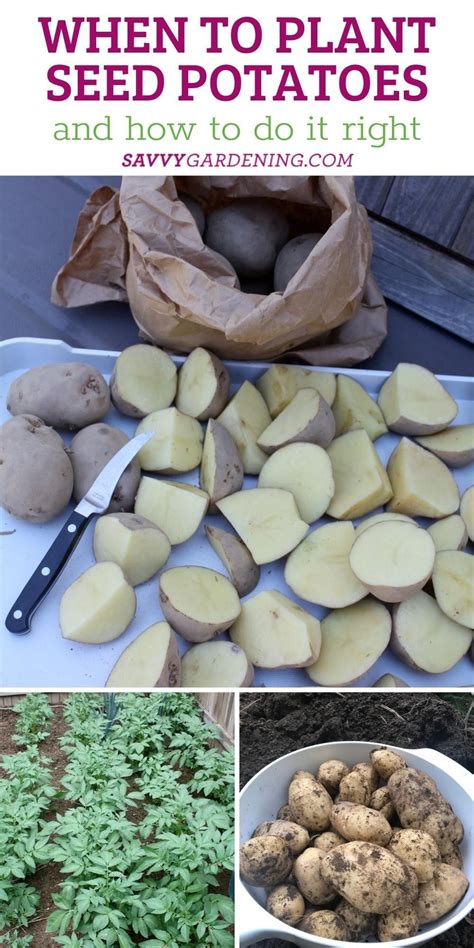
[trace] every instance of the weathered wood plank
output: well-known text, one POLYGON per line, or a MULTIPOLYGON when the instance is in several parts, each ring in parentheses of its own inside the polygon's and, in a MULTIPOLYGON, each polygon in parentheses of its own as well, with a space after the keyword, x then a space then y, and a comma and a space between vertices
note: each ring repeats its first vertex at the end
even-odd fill
POLYGON ((447 254, 392 228, 386 224, 372 220, 371 224, 374 243, 374 249, 372 265, 375 276, 385 296, 396 303, 470 341, 474 341, 474 283, 472 267, 447 254))
POLYGON ((452 244, 452 249, 469 259, 474 260, 474 197, 473 197, 466 214, 456 235, 452 244))
POLYGON ((369 210, 380 215, 395 178, 388 176, 356 176, 354 179, 356 192, 358 200, 369 210))
POLYGON ((426 237, 445 247, 451 247, 469 207, 474 194, 474 178, 466 177, 444 177, 401 176, 395 178, 386 199, 381 212, 384 219, 397 223, 416 233, 426 237))
POLYGON ((233 742, 234 738, 234 697, 232 692, 215 692, 207 693, 203 692, 196 694, 196 698, 203 709, 208 716, 221 730, 227 741, 233 742))

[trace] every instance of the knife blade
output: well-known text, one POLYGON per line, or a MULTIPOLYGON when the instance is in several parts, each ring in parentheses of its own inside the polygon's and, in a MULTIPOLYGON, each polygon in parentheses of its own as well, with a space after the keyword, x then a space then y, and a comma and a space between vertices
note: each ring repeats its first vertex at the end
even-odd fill
POLYGON ((114 490, 120 477, 128 465, 147 441, 153 436, 153 432, 146 432, 128 441, 107 463, 102 469, 82 500, 77 505, 25 586, 6 617, 5 624, 8 631, 17 634, 29 633, 31 626, 31 617, 61 573, 87 525, 90 517, 104 513, 110 504, 114 490))

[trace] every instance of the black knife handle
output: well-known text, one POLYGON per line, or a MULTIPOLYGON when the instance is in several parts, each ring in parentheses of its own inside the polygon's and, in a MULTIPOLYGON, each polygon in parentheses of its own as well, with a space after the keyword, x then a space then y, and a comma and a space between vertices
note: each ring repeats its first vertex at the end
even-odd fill
POLYGON ((7 629, 13 633, 22 634, 30 631, 30 622, 31 616, 61 573, 87 524, 88 518, 81 515, 74 511, 66 522, 51 546, 20 594, 7 616, 5 623, 7 629))

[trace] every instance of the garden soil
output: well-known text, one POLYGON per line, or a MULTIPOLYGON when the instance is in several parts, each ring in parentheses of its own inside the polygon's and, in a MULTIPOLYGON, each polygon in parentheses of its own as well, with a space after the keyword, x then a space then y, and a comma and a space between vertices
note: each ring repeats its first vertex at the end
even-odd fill
MULTIPOLYGON (((240 768, 242 786, 267 763, 301 747, 339 740, 375 741, 410 748, 431 747, 447 755, 472 771, 474 767, 474 712, 470 696, 457 694, 446 700, 441 696, 430 693, 397 694, 384 692, 380 694, 314 693, 297 693, 245 694, 241 695, 240 768)), ((451 930, 427 943, 438 948, 472 948, 474 941, 474 920, 472 916, 451 930)), ((258 948, 285 948, 288 942, 277 940, 259 942, 258 948)))

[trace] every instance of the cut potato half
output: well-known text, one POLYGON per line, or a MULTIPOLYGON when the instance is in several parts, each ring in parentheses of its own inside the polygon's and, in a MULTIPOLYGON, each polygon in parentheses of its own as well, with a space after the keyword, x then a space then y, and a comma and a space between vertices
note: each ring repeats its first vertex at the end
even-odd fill
POLYGON ((208 493, 210 498, 210 513, 215 513, 215 502, 241 489, 244 477, 244 468, 236 445, 232 437, 224 426, 211 419, 208 424, 204 441, 200 471, 200 487, 208 493))
POLYGON ((166 570, 161 576, 159 582, 160 601, 164 616, 174 629, 190 642, 204 642, 229 628, 241 612, 240 602, 235 588, 225 576, 211 569, 195 566, 184 566, 166 570))
POLYGON ((216 417, 225 407, 229 391, 229 374, 225 366, 217 356, 201 347, 196 347, 187 357, 179 372, 176 405, 178 410, 201 421, 216 417))
POLYGON ((332 408, 336 425, 336 435, 338 436, 352 430, 361 428, 365 429, 370 439, 374 441, 388 430, 381 410, 376 402, 358 382, 346 375, 338 375, 336 397, 332 408))
POLYGON ((377 523, 397 520, 411 523, 416 525, 416 521, 412 518, 407 516, 407 515, 390 512, 386 512, 374 515, 362 521, 355 529, 356 537, 359 536, 372 526, 373 526, 377 523))
POLYGON ((274 488, 256 488, 238 492, 217 502, 217 507, 231 524, 248 548, 255 562, 259 565, 277 560, 293 550, 303 538, 309 529, 308 524, 301 519, 293 495, 287 491, 274 488))
POLYGON ((182 483, 166 481, 144 476, 141 480, 135 503, 135 513, 147 518, 161 528, 173 546, 187 541, 196 532, 206 513, 209 502, 207 493, 191 485, 182 483))
POLYGON ((258 488, 271 487, 284 489, 293 494, 301 517, 308 523, 313 523, 325 513, 334 494, 335 487, 331 463, 327 452, 316 444, 294 443, 281 448, 271 455, 265 463, 259 475, 258 488))
POLYGON ((320 625, 319 621, 289 599, 276 590, 266 590, 247 600, 242 606, 241 614, 230 630, 230 636, 233 642, 242 648, 250 661, 255 667, 272 668, 304 667, 315 661, 319 654, 321 639, 320 625))
POLYGON ((403 513, 410 516, 423 516, 435 519, 444 517, 456 512, 459 506, 459 492, 455 481, 451 473, 444 463, 428 451, 406 438, 402 438, 389 459, 387 470, 393 490, 393 497, 388 504, 387 511, 403 513))
POLYGON ((331 407, 336 396, 336 376, 329 372, 322 372, 295 366, 276 364, 271 366, 258 380, 256 385, 265 400, 271 415, 273 419, 289 404, 299 390, 303 388, 314 388, 322 395, 327 404, 331 407))
POLYGON ((474 559, 470 554, 457 551, 444 551, 436 554, 432 580, 436 599, 440 608, 449 618, 470 630, 474 629, 474 559))
POLYGON ((137 418, 142 418, 156 411, 169 407, 175 398, 177 385, 177 372, 175 364, 167 354, 160 349, 149 345, 137 344, 124 350, 117 358, 110 383, 111 398, 115 406, 122 414, 137 418))
POLYGON ((441 673, 450 670, 468 651, 472 638, 471 633, 456 622, 446 616, 434 599, 425 592, 421 591, 410 599, 396 606, 393 613, 393 628, 391 649, 411 667, 429 673, 441 673))
POLYGON ((139 687, 143 688, 166 687, 177 687, 181 686, 180 659, 176 635, 167 622, 158 622, 149 627, 136 638, 122 653, 115 664, 106 682, 106 687, 115 688, 126 688, 139 687))
POLYGON ((250 382, 245 381, 216 420, 225 427, 232 437, 236 445, 243 463, 245 474, 258 474, 266 459, 266 455, 257 444, 257 440, 260 435, 271 422, 269 411, 261 394, 250 382))
POLYGON ((62 636, 67 639, 89 644, 98 644, 110 641, 121 635, 133 619, 136 608, 136 596, 132 587, 127 581, 121 569, 115 562, 96 563, 87 570, 67 588, 60 601, 59 620, 62 636))
POLYGON ((450 467, 457 468, 463 467, 474 461, 474 425, 470 424, 451 427, 434 435, 422 436, 415 439, 420 445, 433 453, 450 467))
POLYGON ((186 472, 192 470, 200 464, 202 453, 203 434, 201 426, 198 421, 172 407, 155 412, 143 419, 136 428, 136 435, 146 432, 151 432, 155 434, 140 451, 138 457, 140 465, 143 470, 172 474, 186 472))
POLYGON ((221 560, 241 598, 250 593, 257 586, 260 576, 260 569, 253 559, 250 552, 240 538, 222 529, 211 526, 205 526, 206 535, 212 547, 221 560))
POLYGON ((375 681, 372 687, 377 688, 381 688, 385 689, 392 688, 404 688, 409 687, 407 683, 402 679, 397 676, 388 673, 383 675, 375 681))
POLYGON ((93 550, 97 562, 107 561, 116 563, 121 567, 128 582, 133 586, 145 582, 158 572, 166 562, 171 550, 170 542, 164 532, 150 520, 133 513, 118 513, 99 517, 96 522, 93 539, 93 550))
POLYGON ((332 466, 335 483, 335 493, 326 513, 337 519, 351 519, 368 513, 387 502, 392 496, 392 490, 388 476, 366 431, 359 429, 340 436, 333 441, 327 449, 332 466))
POLYGON ((184 655, 182 661, 182 686, 191 688, 200 687, 218 687, 243 688, 252 686, 254 670, 245 653, 238 645, 227 641, 210 641, 191 647, 184 655))
POLYGON ((314 389, 300 389, 288 405, 262 433, 257 440, 258 445, 269 455, 285 445, 297 442, 305 442, 319 445, 324 448, 330 444, 335 434, 335 421, 331 410, 321 395, 314 389))
POLYGON ((350 552, 349 559, 350 567, 355 575, 373 595, 385 602, 400 602, 410 597, 423 587, 431 576, 435 559, 435 548, 434 543, 428 532, 414 524, 400 521, 382 521, 363 532, 356 540, 350 552))
POLYGON ((355 532, 351 522, 339 522, 320 527, 310 533, 289 556, 285 568, 285 580, 296 595, 307 601, 331 608, 340 608, 358 602, 367 595, 367 588, 355 575, 350 566, 349 557, 355 538, 355 532))
POLYGON ((366 599, 361 602, 329 613, 321 623, 322 644, 318 660, 306 670, 312 681, 322 686, 337 686, 351 684, 370 670, 389 644, 391 632, 391 617, 386 607, 376 600, 366 599))
POLYGON ((437 552, 448 550, 463 550, 467 544, 468 536, 466 526, 461 516, 456 513, 446 518, 437 521, 428 528, 428 532, 432 538, 437 552))
POLYGON ((414 435, 431 434, 442 430, 448 426, 457 415, 458 407, 456 402, 439 381, 434 374, 424 367, 410 363, 400 363, 383 385, 379 394, 378 403, 383 413, 388 428, 401 434, 414 435))
POLYGON ((469 539, 474 543, 474 485, 466 489, 462 496, 460 508, 460 513, 464 522, 465 523, 469 539))

